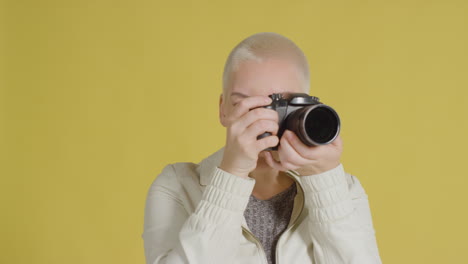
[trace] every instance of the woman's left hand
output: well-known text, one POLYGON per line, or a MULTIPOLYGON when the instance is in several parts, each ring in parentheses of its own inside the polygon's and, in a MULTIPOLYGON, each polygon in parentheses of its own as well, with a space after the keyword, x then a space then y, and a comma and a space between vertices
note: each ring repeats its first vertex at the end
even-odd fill
POLYGON ((340 164, 340 159, 343 147, 342 141, 339 135, 332 143, 326 145, 312 146, 306 146, 291 130, 286 130, 283 134, 280 140, 280 144, 277 153, 277 157, 273 157, 271 151, 265 152, 265 158, 268 165, 281 171, 293 170, 297 171, 300 175, 305 176, 317 174, 330 170, 336 167, 340 164))

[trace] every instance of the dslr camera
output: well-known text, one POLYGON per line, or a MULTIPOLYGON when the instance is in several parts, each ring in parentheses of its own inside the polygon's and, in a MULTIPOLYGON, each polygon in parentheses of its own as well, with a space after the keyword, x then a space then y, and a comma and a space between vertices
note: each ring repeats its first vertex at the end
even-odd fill
MULTIPOLYGON (((293 131, 305 145, 310 146, 324 145, 333 142, 339 134, 340 128, 340 120, 338 115, 333 108, 320 102, 318 97, 313 96, 303 93, 284 93, 282 94, 272 94, 268 96, 272 99, 272 104, 262 107, 275 110, 278 114, 279 118, 279 129, 277 135, 280 139, 286 129, 293 131)), ((256 137, 259 139, 272 135, 268 131, 256 137)), ((278 145, 272 148, 268 148, 265 150, 278 150, 278 145)))

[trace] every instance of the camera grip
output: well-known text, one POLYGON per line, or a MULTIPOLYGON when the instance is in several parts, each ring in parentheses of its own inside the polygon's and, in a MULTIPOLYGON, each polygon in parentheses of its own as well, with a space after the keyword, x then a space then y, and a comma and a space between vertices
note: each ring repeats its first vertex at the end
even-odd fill
POLYGON ((260 139, 273 135, 269 132, 266 132, 262 134, 258 136, 257 135, 257 140, 261 140, 260 139))

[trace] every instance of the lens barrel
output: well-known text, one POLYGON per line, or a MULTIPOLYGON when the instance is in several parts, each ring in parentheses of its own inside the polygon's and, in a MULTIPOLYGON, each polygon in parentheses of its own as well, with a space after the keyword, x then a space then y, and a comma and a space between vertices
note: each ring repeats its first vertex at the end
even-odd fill
POLYGON ((298 109, 289 115, 286 121, 286 128, 294 132, 301 140, 305 144, 310 146, 330 144, 339 135, 340 127, 340 120, 338 115, 334 109, 329 106, 322 104, 316 104, 298 109))

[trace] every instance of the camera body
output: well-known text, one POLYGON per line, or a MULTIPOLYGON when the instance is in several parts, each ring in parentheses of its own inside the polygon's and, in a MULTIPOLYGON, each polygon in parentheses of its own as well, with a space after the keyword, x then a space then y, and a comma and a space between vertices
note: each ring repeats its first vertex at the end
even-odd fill
MULTIPOLYGON (((333 142, 339 134, 341 124, 339 117, 335 110, 329 106, 320 102, 318 97, 313 96, 303 93, 285 93, 281 94, 272 94, 268 96, 273 100, 271 104, 263 107, 274 110, 278 113, 279 129, 277 135, 280 139, 286 129, 293 131, 305 145, 309 146, 324 145, 333 142)), ((257 140, 267 136, 271 136, 271 133, 265 132, 257 137, 257 140)), ((278 150, 277 146, 265 150, 278 150)))

